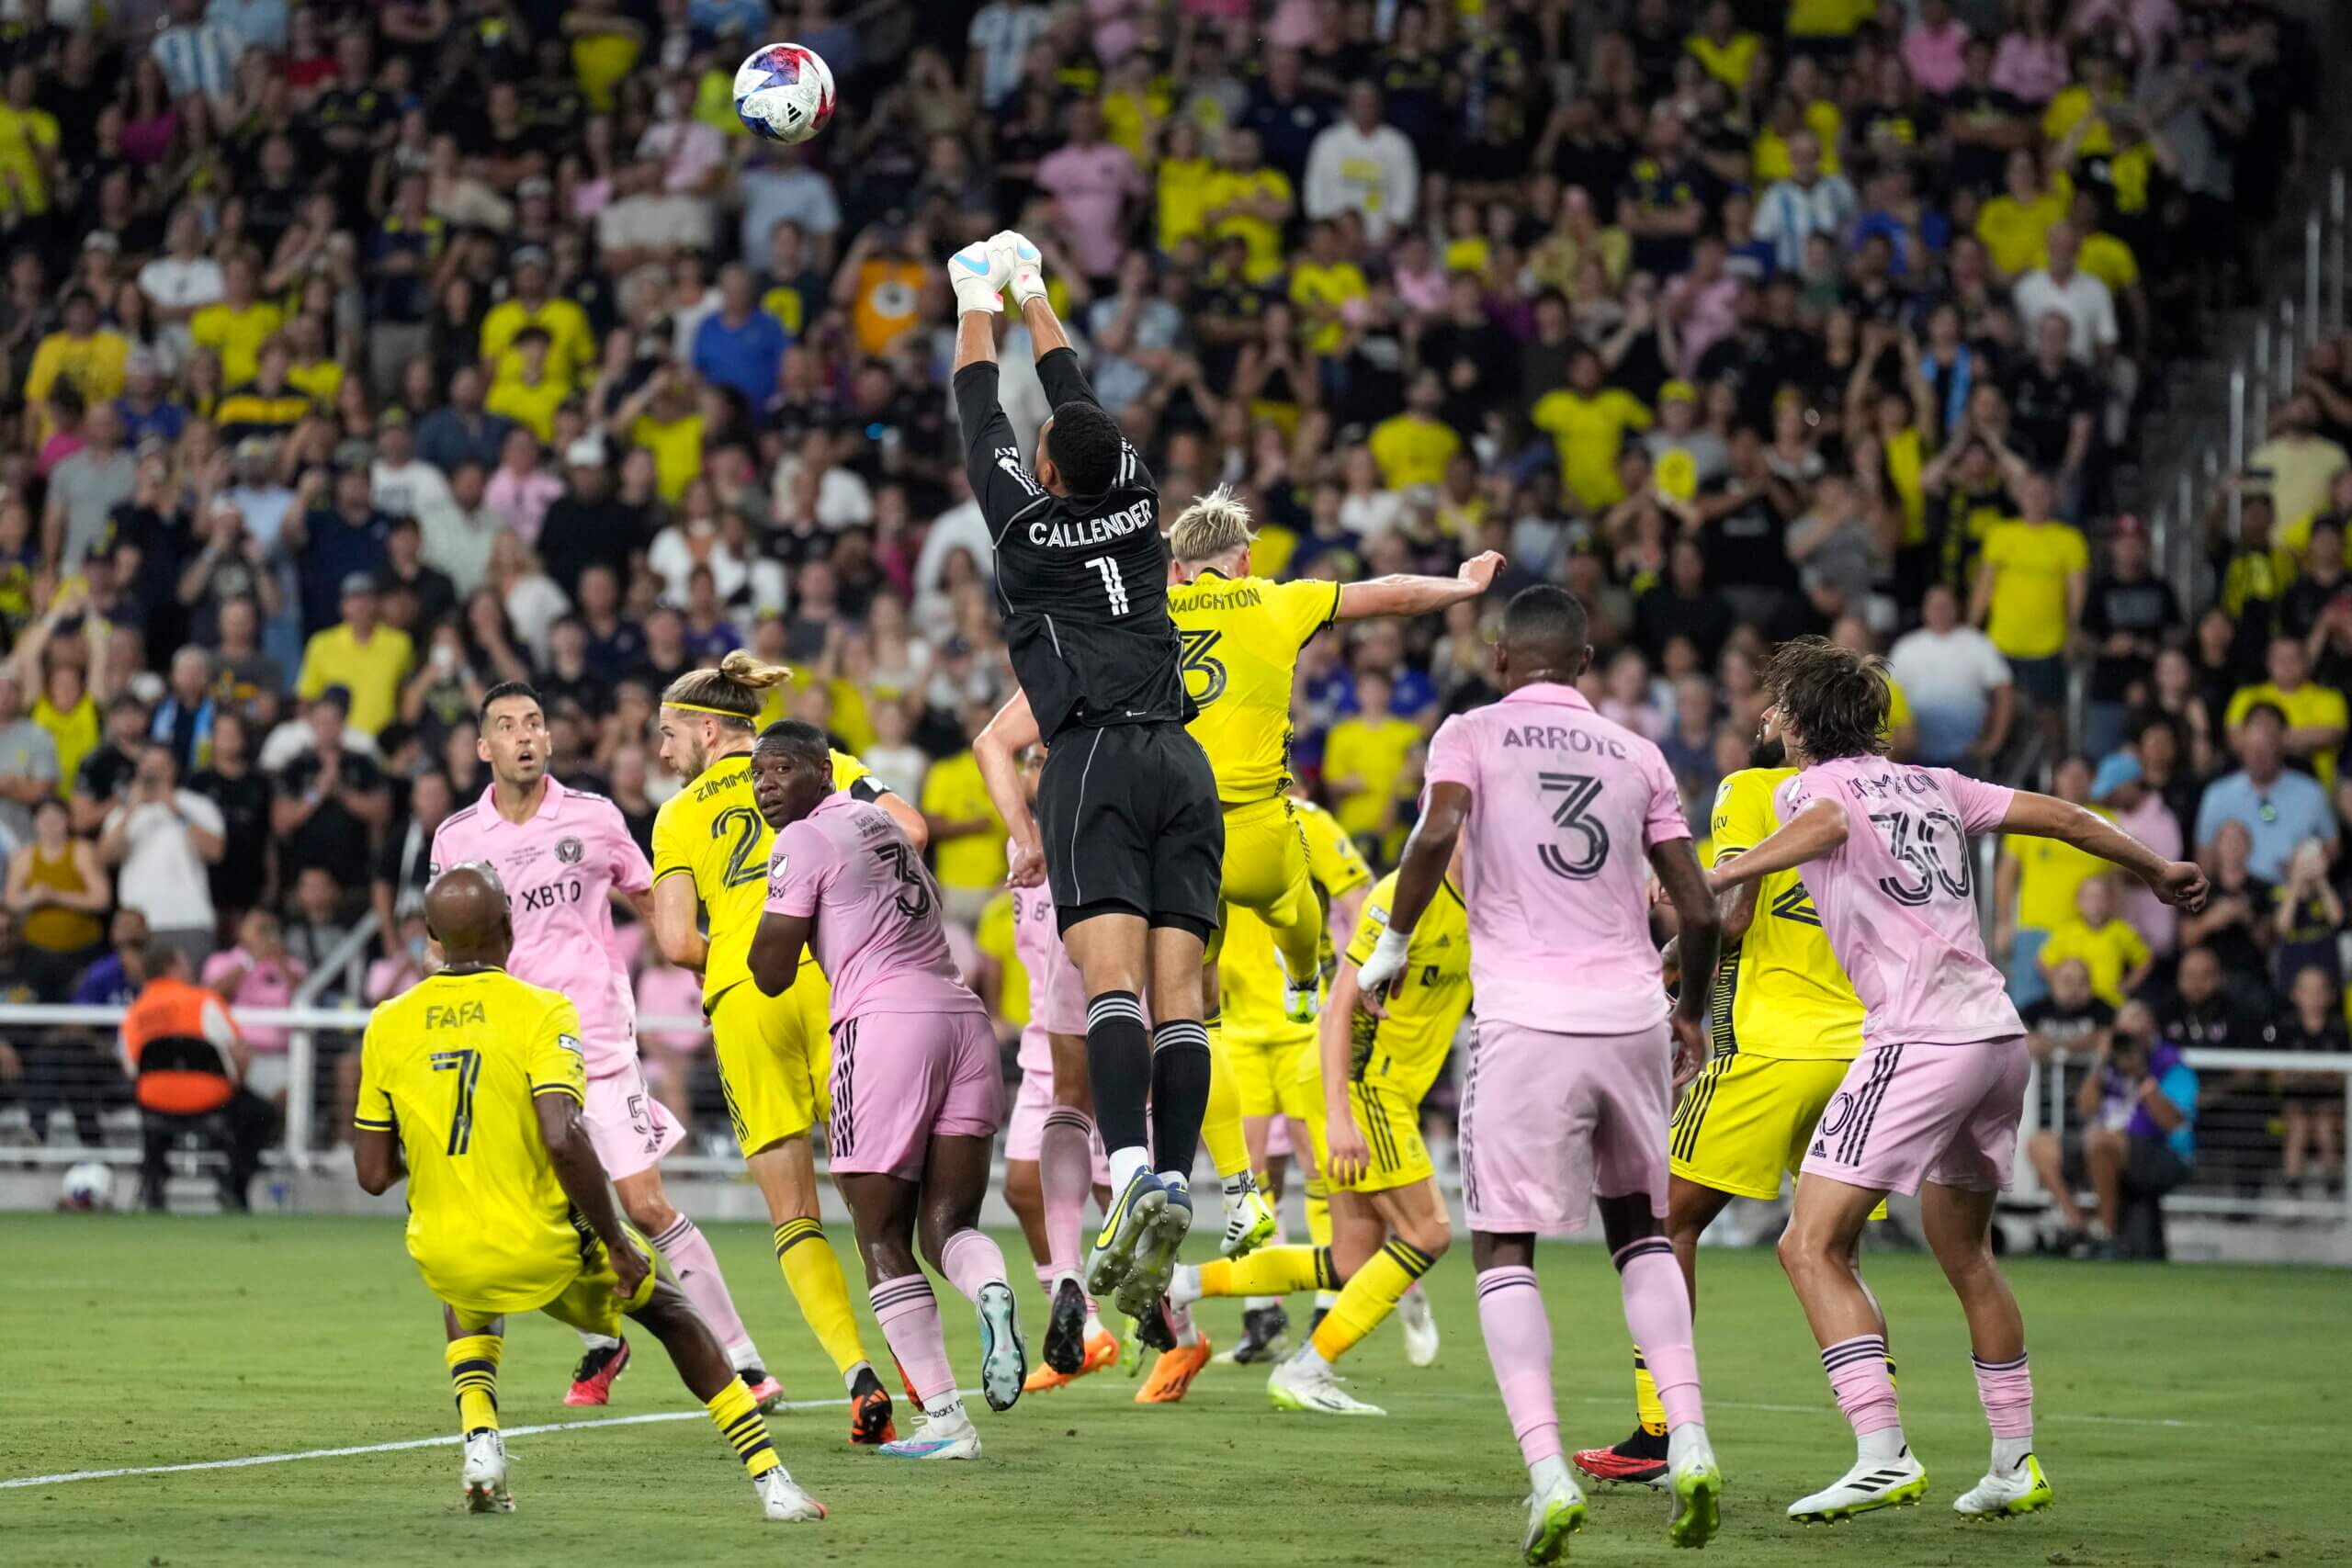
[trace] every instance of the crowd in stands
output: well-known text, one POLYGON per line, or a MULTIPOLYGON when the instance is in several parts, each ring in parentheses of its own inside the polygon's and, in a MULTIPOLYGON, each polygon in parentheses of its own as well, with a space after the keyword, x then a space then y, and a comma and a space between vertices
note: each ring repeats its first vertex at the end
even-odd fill
MULTIPOLYGON (((2251 288, 2252 243, 2302 172, 2319 94, 2319 39, 2269 0, 1001 0, 842 17, 827 0, 10 0, 0 7, 0 387, 15 404, 0 467, 0 970, 10 999, 123 1001, 172 957, 237 1005, 368 1003, 413 980, 425 958, 418 898, 432 828, 487 787, 472 714, 488 684, 526 678, 546 694, 558 777, 612 795, 641 838, 676 781, 650 760, 654 697, 673 676, 742 645, 799 671, 775 710, 820 722, 929 816, 934 864, 975 967, 1000 961, 1003 840, 967 745, 1011 685, 945 376, 954 322, 942 258, 1009 223, 1041 242, 1056 308, 1171 499, 1231 483, 1254 511, 1262 575, 1351 578, 1507 554, 1497 592, 1562 581, 1593 612, 1596 704, 1665 748, 1702 833, 1716 781, 1748 760, 1767 646, 1816 630, 1891 654, 1899 755, 2051 784, 2211 866, 2214 904, 2182 920, 2054 844, 2001 852, 1995 939, 2043 1045, 2104 1053, 2083 1097, 2085 1167, 2177 1180, 2231 1115, 2245 1181, 2340 1182, 2341 1080, 2149 1071, 2151 1051, 2267 1041, 2344 1050, 2340 749, 2352 666, 2352 343, 2322 341, 2211 534, 2216 597, 2188 604, 2154 570, 2131 486, 2144 410, 2222 303, 2251 288), (842 89, 831 129, 797 149, 752 140, 729 102, 734 63, 776 37, 816 47, 842 89)), ((1486 604, 1310 644, 1297 692, 1296 775, 1385 863, 1412 824, 1423 741, 1442 716, 1486 701, 1486 604)), ((0 1089, 91 1140, 114 1083, 105 1032, 0 1032, 0 1089)), ((686 1110, 709 1092, 696 1031, 648 1032, 660 1089, 686 1110)), ((1046 412, 1024 328, 1007 318, 1004 400, 1024 441, 1046 412)), ((692 980, 648 957, 638 992, 647 1015, 692 1015, 692 980)), ((285 1039, 248 1028, 256 1065, 285 1039)))

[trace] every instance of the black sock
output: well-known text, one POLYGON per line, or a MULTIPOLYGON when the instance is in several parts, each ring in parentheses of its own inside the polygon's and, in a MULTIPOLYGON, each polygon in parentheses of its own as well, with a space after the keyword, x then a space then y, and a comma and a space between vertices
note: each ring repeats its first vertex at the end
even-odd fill
POLYGON ((1106 1150, 1148 1145, 1146 1100, 1152 1083, 1151 1048, 1138 998, 1128 991, 1110 991, 1092 997, 1088 1003, 1087 1057, 1096 1124, 1106 1150))
POLYGON ((1199 1021, 1177 1020, 1159 1024, 1152 1034, 1152 1111, 1154 1169, 1190 1176, 1197 1151, 1200 1131, 1210 1092, 1212 1066, 1206 1027, 1199 1021))

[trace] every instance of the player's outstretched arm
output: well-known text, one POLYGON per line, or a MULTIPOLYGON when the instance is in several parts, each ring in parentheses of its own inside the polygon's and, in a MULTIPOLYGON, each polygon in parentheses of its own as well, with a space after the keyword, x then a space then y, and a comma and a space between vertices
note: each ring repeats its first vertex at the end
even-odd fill
POLYGON ((1399 573, 1341 586, 1334 620, 1347 621, 1390 616, 1409 616, 1446 609, 1452 604, 1485 595, 1506 559, 1499 552, 1487 551, 1464 562, 1453 579, 1399 573))
POLYGON ((1474 795, 1468 786, 1454 781, 1430 784, 1427 807, 1407 842, 1399 866, 1387 926, 1358 974, 1363 1010, 1376 1017, 1385 1017, 1385 998, 1404 970, 1410 936, 1439 887, 1461 834, 1474 795))
POLYGON ((807 915, 792 915, 772 908, 764 910, 752 938, 748 963, 752 980, 764 996, 781 996, 793 984, 812 923, 807 915))
POLYGON ((2113 822, 2085 807, 2051 795, 2018 790, 2014 795, 2001 825, 2002 831, 2058 840, 2118 865, 2140 878, 2167 904, 2194 910, 2202 907, 2208 890, 2205 874, 2193 862, 2168 862, 2113 822))
POLYGON ((533 1099, 539 1131, 548 1151, 551 1168, 576 1213, 586 1220, 592 1232, 607 1248, 624 1298, 634 1294, 650 1264, 630 1241, 616 1213, 607 1176, 579 1119, 580 1104, 569 1094, 550 1089, 537 1093, 533 1099))
POLYGON ((1013 842, 1014 852, 1007 880, 1014 886, 1035 886, 1043 880, 1042 838, 1020 776, 1020 756, 1042 739, 1025 692, 1017 691, 971 743, 973 753, 989 797, 1013 842))
MULTIPOLYGON (((1797 815, 1754 847, 1702 874, 1714 892, 1721 893, 1775 872, 1793 868, 1841 846, 1847 838, 1849 825, 1847 812, 1835 800, 1818 799, 1808 804, 1797 815)), ((1686 975, 1690 951, 1686 948, 1686 975)))
MULTIPOLYGON (((1002 312, 1001 292, 1012 277, 1010 259, 993 241, 966 244, 948 258, 946 269, 956 301, 958 322, 954 369, 958 372, 975 364, 996 364, 995 317, 1002 312)), ((967 426, 967 436, 976 426, 967 426)))

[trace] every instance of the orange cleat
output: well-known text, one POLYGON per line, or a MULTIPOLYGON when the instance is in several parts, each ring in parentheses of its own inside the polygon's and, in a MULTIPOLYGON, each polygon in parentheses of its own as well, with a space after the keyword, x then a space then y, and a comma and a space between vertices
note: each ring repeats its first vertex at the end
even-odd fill
POLYGON ((1182 1401, 1193 1379, 1209 1362, 1214 1350, 1209 1338, 1204 1332, 1190 1345, 1179 1344, 1176 1348, 1161 1352, 1135 1399, 1137 1404, 1173 1404, 1182 1401))
POLYGON ((1666 1438, 1638 1428, 1627 1438, 1611 1448, 1578 1450, 1572 1456, 1575 1468, 1595 1480, 1662 1488, 1667 1475, 1666 1438))
POLYGON ((860 1377, 850 1402, 851 1412, 850 1444, 857 1446, 878 1446, 895 1440, 897 1435, 892 1416, 892 1401, 870 1369, 860 1377))
POLYGON ((579 1365, 563 1402, 566 1406, 603 1406, 608 1404, 611 1387, 627 1367, 630 1359, 630 1349, 625 1338, 616 1346, 596 1348, 586 1352, 579 1365))
POLYGON ((1098 1327, 1096 1333, 1085 1339, 1083 1358, 1077 1372, 1062 1374, 1041 1363, 1023 1384, 1023 1393, 1054 1392, 1083 1376, 1115 1366, 1121 1357, 1119 1339, 1107 1330, 1098 1327))

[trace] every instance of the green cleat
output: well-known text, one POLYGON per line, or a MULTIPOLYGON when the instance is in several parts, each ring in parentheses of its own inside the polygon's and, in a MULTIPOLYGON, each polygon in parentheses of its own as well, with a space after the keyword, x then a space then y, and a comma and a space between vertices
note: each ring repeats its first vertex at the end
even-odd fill
POLYGON ((1544 1495, 1529 1496, 1529 1522, 1523 1543, 1523 1561, 1532 1566, 1560 1562, 1566 1555, 1568 1537, 1582 1530, 1588 1510, 1585 1499, 1573 1483, 1562 1481, 1544 1495))
POLYGON ((1834 1524, 1872 1511, 1892 1506, 1915 1506, 1924 1497, 1929 1477, 1905 1446, 1893 1460, 1860 1459, 1843 1478, 1828 1488, 1790 1505, 1787 1516, 1795 1522, 1834 1524))
POLYGON ((1989 1472, 1975 1486, 1954 1501, 1954 1512, 1971 1519, 1997 1519, 2019 1517, 2050 1507, 2053 1494, 2035 1455, 2030 1452, 2008 1472, 1989 1472))

